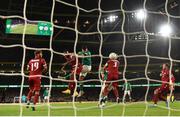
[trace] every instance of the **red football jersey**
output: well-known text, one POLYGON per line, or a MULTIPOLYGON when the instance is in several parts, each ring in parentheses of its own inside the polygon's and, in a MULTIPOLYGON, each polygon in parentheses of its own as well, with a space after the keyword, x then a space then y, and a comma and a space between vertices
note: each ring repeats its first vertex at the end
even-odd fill
MULTIPOLYGON (((69 66, 70 64, 72 68, 75 67, 76 63, 76 57, 72 55, 66 55, 65 57, 67 61, 68 63, 69 61, 69 66)), ((78 63, 79 65, 79 62, 78 63)))
POLYGON ((45 66, 46 68, 47 66, 45 59, 41 58, 33 58, 35 59, 31 59, 28 64, 29 71, 30 71, 29 75, 31 76, 32 75, 42 75, 42 72, 45 66))
MULTIPOLYGON (((169 82, 169 70, 167 69, 162 69, 161 73, 162 75, 161 79, 162 83, 162 85, 167 84, 166 82, 169 82)), ((175 78, 173 74, 171 72, 171 80, 173 84, 175 82, 175 78)))
MULTIPOLYGON (((75 72, 76 58, 75 56, 71 55, 66 55, 65 57, 68 63, 71 67, 71 72, 74 73, 75 72)), ((77 63, 78 61, 77 66, 76 74, 78 74, 79 75, 82 70, 82 65, 79 61, 78 59, 77 63)))
POLYGON ((118 67, 119 69, 119 61, 117 60, 108 60, 106 64, 106 66, 105 70, 109 71, 107 72, 109 73, 118 74, 119 72, 118 67))

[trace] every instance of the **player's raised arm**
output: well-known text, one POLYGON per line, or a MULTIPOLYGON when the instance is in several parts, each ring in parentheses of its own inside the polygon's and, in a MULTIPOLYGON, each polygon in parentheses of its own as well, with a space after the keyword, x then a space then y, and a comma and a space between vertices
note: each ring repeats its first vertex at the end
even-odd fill
POLYGON ((28 62, 27 69, 29 72, 29 68, 30 66, 28 62))
POLYGON ((31 60, 30 60, 27 65, 27 68, 26 68, 28 72, 28 74, 31 66, 31 60))
POLYGON ((47 64, 45 60, 43 58, 43 73, 47 72, 47 64))
POLYGON ((103 70, 106 70, 108 66, 108 62, 104 65, 103 70))
POLYGON ((35 54, 36 58, 40 58, 41 60, 42 65, 43 67, 42 71, 43 73, 47 72, 47 64, 44 58, 42 58, 43 56, 42 51, 35 51, 35 54))

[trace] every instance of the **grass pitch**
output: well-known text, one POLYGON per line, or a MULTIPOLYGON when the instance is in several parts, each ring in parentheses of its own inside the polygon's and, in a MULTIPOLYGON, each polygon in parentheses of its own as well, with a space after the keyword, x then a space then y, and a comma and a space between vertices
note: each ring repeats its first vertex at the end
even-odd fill
MULTIPOLYGON (((37 34, 38 30, 38 28, 37 24, 27 24, 26 29, 25 35, 26 34, 37 34)), ((23 24, 19 24, 11 28, 11 33, 19 34, 23 34, 24 29, 24 25, 23 24)))
MULTIPOLYGON (((165 107, 165 103, 164 102, 160 102, 157 107, 152 107, 150 102, 146 107, 146 104, 143 102, 130 103, 126 103, 126 105, 121 104, 123 103, 118 104, 116 103, 108 102, 104 108, 102 109, 99 108, 97 102, 84 102, 80 103, 78 102, 74 103, 74 104, 70 102, 60 103, 51 103, 50 106, 52 108, 49 108, 51 110, 48 110, 48 106, 47 104, 40 104, 36 107, 36 111, 32 111, 31 108, 26 108, 25 105, 22 107, 22 115, 25 116, 48 116, 48 111, 50 115, 53 116, 100 116, 123 116, 121 115, 130 116, 169 116, 167 115, 174 116, 180 116, 180 102, 179 102, 175 101, 177 102, 171 103, 171 108, 170 110, 165 107), (76 107, 76 111, 75 111, 73 107, 76 107)), ((6 104, 1 104, 0 107, 0 116, 19 116, 20 114, 20 105, 6 104)))

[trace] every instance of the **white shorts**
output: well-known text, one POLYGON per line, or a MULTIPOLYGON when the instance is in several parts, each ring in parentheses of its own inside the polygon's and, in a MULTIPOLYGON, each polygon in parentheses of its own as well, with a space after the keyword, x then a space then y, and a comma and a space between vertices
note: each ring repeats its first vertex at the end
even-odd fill
POLYGON ((126 90, 128 91, 124 91, 124 95, 128 95, 126 94, 130 95, 130 90, 126 90))
POLYGON ((47 100, 49 97, 48 96, 44 96, 44 100, 47 100))
POLYGON ((83 65, 82 72, 81 70, 80 76, 86 77, 87 73, 89 73, 91 71, 92 67, 93 66, 83 65))

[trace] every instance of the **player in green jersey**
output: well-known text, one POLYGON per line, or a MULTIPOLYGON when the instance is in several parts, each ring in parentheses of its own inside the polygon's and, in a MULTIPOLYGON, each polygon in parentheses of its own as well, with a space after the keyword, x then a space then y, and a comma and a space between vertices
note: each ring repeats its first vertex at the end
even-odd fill
MULTIPOLYGON (((79 81, 83 81, 84 79, 84 78, 88 75, 86 74, 90 72, 92 68, 91 63, 92 65, 91 57, 91 53, 88 49, 87 47, 82 47, 82 51, 78 52, 78 56, 79 55, 83 57, 82 60, 82 66, 83 64, 82 70, 79 77, 79 81)), ((83 87, 83 83, 81 82, 78 84, 80 85, 80 89, 78 97, 80 97, 84 94, 83 87)))
POLYGON ((43 103, 48 102, 49 94, 49 90, 50 89, 46 88, 43 93, 44 100, 42 101, 45 102, 43 103))
POLYGON ((122 91, 123 90, 124 91, 123 100, 124 103, 126 100, 126 95, 128 94, 130 102, 131 102, 132 98, 131 97, 131 90, 132 92, 131 84, 129 82, 125 81, 123 85, 122 91))

